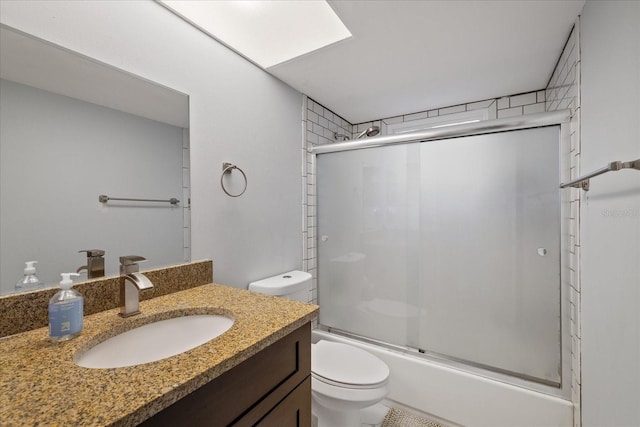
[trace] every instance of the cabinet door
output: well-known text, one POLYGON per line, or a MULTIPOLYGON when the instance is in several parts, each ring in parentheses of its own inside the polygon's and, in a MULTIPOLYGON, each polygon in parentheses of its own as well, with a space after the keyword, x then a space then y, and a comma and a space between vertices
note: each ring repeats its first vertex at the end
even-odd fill
POLYGON ((307 376, 307 379, 303 382, 260 421, 255 425, 261 427, 311 427, 311 403, 309 397, 311 393, 311 378, 307 376))
MULTIPOLYGON (((275 406, 285 401, 289 394, 310 375, 311 355, 311 330, 309 322, 197 390, 145 421, 142 427, 169 427, 178 426, 201 427, 253 426, 265 418, 265 414, 270 414, 275 406)), ((306 398, 310 403, 311 395, 310 388, 306 398)), ((300 426, 309 426, 303 422, 300 426)))

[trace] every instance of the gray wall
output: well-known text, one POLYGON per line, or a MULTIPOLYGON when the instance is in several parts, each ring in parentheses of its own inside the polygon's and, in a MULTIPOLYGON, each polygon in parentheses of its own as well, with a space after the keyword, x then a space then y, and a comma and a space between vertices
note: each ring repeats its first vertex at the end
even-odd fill
POLYGON ((24 261, 37 260, 38 277, 50 285, 60 282, 60 272, 73 272, 86 261, 86 255, 77 253, 82 249, 102 249, 106 251, 106 274, 118 274, 118 256, 139 253, 147 258, 146 268, 183 262, 183 205, 126 203, 116 202, 103 205, 98 202, 98 194, 105 194, 115 197, 170 198, 182 199, 183 129, 170 125, 5 80, 0 80, 0 157, 1 185, 0 224, 2 238, 0 248, 0 293, 10 292, 18 278, 23 277, 24 261))
MULTIPOLYGON (((214 280, 243 288, 250 281, 302 266, 301 185, 301 94, 284 84, 186 23, 155 2, 118 2, 31 1, 27 2, 0 2, 0 20, 6 24, 190 95, 190 114, 192 225, 192 259, 212 258, 214 262, 214 280), (243 197, 231 198, 223 193, 219 185, 222 163, 227 161, 237 164, 248 175, 249 185, 243 197)), ((232 179, 237 182, 239 176, 235 172, 232 179)))
MULTIPOLYGON (((584 426, 640 426, 640 172, 623 170, 594 178, 581 207, 582 253, 582 417, 584 426)), ((582 78, 581 87, 582 133, 581 168, 582 174, 597 169, 614 160, 630 160, 640 158, 640 1, 609 2, 587 2, 581 17, 582 78)))

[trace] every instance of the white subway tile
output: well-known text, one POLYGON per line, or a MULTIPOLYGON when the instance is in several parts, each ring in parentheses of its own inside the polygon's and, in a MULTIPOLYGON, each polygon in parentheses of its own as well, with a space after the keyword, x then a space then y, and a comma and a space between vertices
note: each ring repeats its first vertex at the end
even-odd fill
POLYGON ((569 108, 573 100, 572 98, 568 98, 564 97, 559 103, 557 109, 559 110, 563 110, 569 108))
POLYGON ((498 110, 505 109, 509 108, 509 97, 503 97, 498 99, 498 110))
POLYGON ((329 128, 324 128, 323 132, 323 136, 328 139, 334 141, 335 141, 335 132, 330 130, 329 128))
POLYGON ((527 93, 510 97, 510 107, 516 107, 531 104, 535 104, 537 99, 536 92, 527 93))
POLYGON ((184 246, 182 247, 191 247, 191 235, 190 228, 184 228, 183 231, 183 238, 184 246))
POLYGON ((312 132, 308 131, 307 130, 306 138, 307 142, 311 144, 318 144, 318 135, 312 132))
POLYGON ((428 117, 428 113, 426 112, 419 112, 417 113, 409 114, 403 116, 404 120, 404 122, 406 122, 414 120, 423 119, 428 117))
POLYGON ((487 108, 496 101, 494 100, 496 99, 490 99, 488 100, 480 101, 466 104, 466 108, 468 111, 487 108))
POLYGON ((558 110, 558 108, 559 100, 555 99, 550 102, 550 103, 547 107, 547 111, 554 111, 558 110))
POLYGON ((323 107, 319 104, 314 102, 313 107, 313 111, 317 113, 319 117, 320 116, 323 116, 324 112, 324 107, 323 107))
POLYGON ((307 116, 308 120, 309 120, 314 123, 319 123, 319 118, 318 114, 312 111, 308 111, 308 115, 307 116))
POLYGON ((319 117, 319 122, 318 120, 319 125, 323 127, 324 128, 328 128, 329 126, 329 122, 326 118, 322 117, 319 117))
POLYGON ((494 99, 487 109, 488 111, 488 120, 497 119, 497 100, 494 99))
POLYGON ((504 109, 502 110, 498 109, 498 118, 504 118, 509 117, 520 116, 523 114, 522 111, 522 107, 514 107, 512 108, 504 109))
POLYGON ((387 125, 399 123, 403 122, 403 116, 396 116, 394 117, 386 118, 382 121, 387 125))
POLYGON ((327 109, 325 109, 324 114, 324 118, 325 118, 329 121, 334 121, 334 113, 327 109))
POLYGON ((545 103, 543 102, 524 106, 524 114, 529 114, 540 113, 545 111, 545 103))
POLYGON ((460 105, 458 105, 444 108, 440 108, 438 111, 439 116, 456 113, 462 112, 466 111, 466 108, 464 104, 460 105))
POLYGON ((437 117, 438 115, 438 111, 437 109, 435 110, 431 110, 427 111, 428 116, 429 118, 433 117, 437 117))
POLYGON ((536 93, 536 100, 538 103, 542 102, 543 104, 546 100, 546 92, 545 90, 541 90, 536 93))

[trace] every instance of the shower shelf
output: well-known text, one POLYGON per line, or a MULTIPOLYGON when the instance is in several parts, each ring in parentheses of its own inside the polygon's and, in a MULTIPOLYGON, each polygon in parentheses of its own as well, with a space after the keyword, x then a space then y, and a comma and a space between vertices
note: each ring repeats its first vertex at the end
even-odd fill
POLYGON ((611 171, 617 171, 623 169, 633 169, 640 170, 640 158, 635 160, 626 162, 616 161, 608 163, 606 166, 569 182, 560 184, 560 188, 573 187, 582 189, 585 191, 589 191, 589 180, 594 177, 611 171))

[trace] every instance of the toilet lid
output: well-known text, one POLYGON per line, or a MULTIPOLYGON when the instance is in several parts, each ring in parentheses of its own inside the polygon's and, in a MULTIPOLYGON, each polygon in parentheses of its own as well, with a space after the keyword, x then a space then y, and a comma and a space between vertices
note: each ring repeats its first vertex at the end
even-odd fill
POLYGON ((312 345, 312 372, 318 376, 323 377, 331 381, 351 385, 375 385, 386 381, 389 375, 389 368, 383 361, 370 353, 354 346, 330 341, 321 340, 317 343, 312 345))

